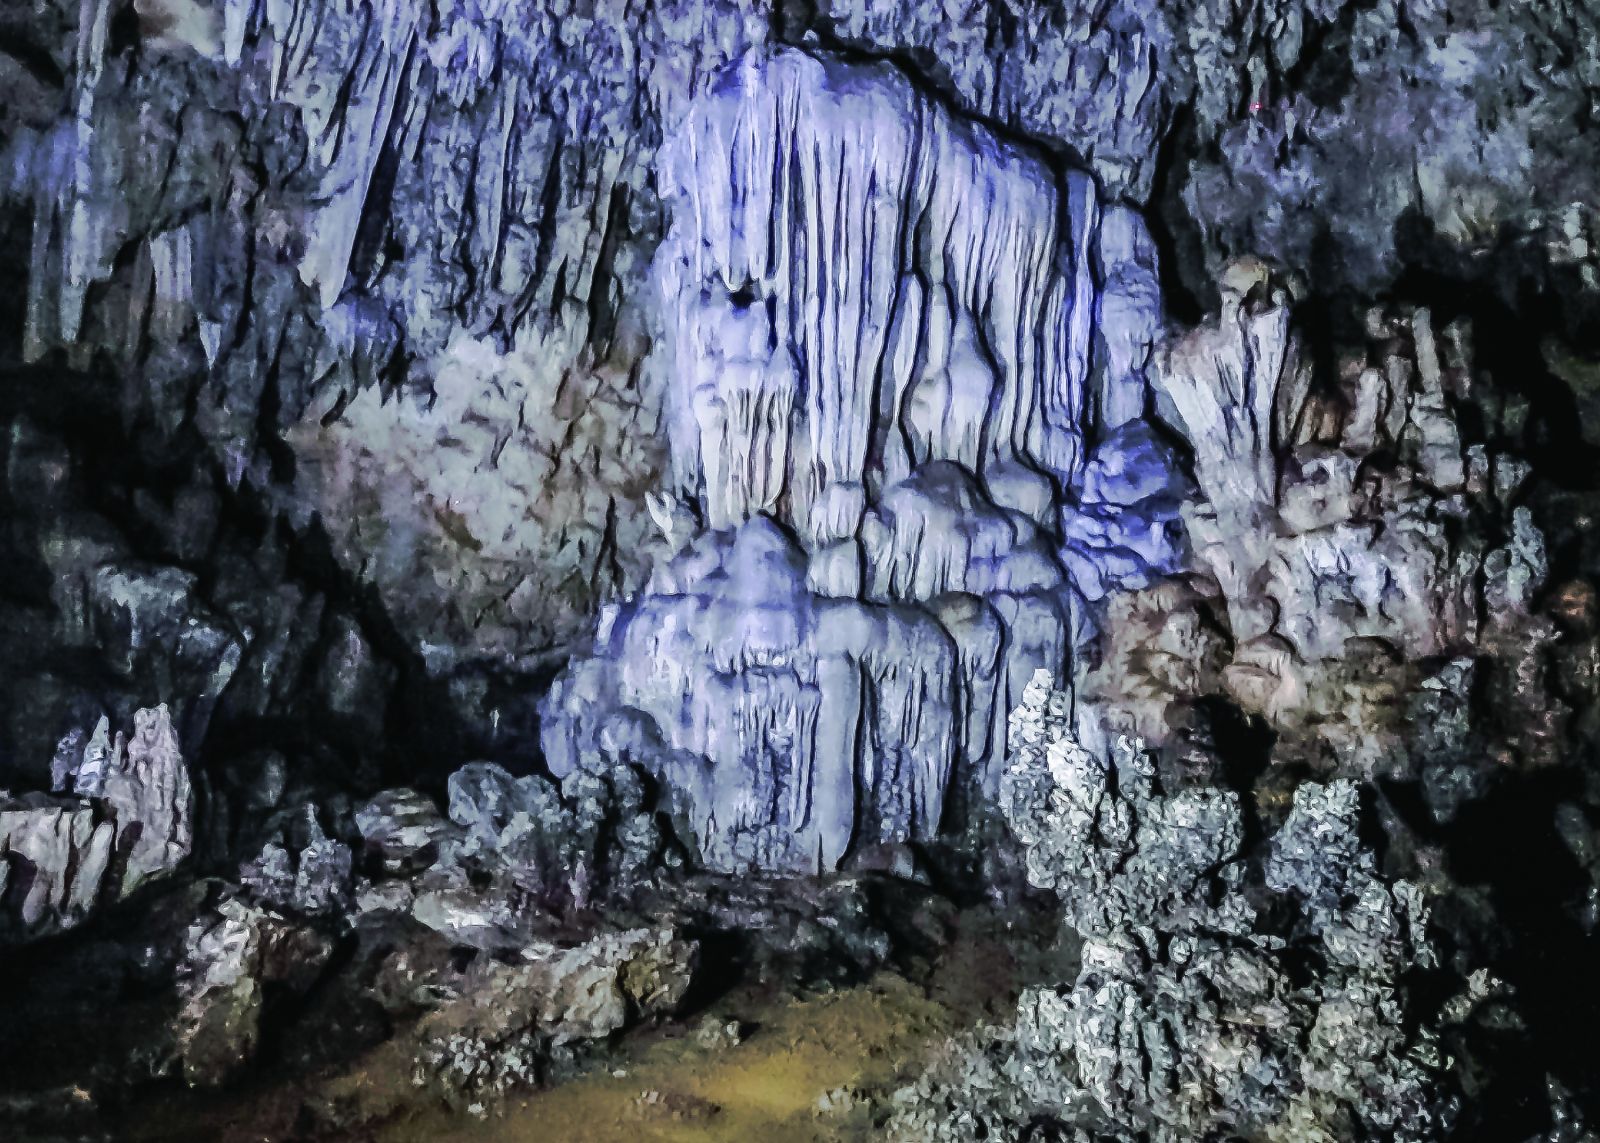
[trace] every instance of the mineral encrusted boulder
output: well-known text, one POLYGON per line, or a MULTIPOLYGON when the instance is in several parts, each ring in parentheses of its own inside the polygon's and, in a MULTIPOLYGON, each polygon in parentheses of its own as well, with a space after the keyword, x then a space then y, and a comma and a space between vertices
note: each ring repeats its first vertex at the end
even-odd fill
POLYGON ((364 843, 364 854, 376 861, 381 872, 394 875, 425 868, 438 857, 440 844, 453 835, 452 826, 432 799, 413 788, 385 790, 354 812, 354 824, 364 843))
POLYGON ((456 1102, 470 1103, 539 1081, 553 1051, 607 1038, 627 1025, 673 1014, 689 989, 698 961, 698 946, 667 930, 642 929, 602 933, 574 946, 532 945, 522 950, 517 963, 484 962, 457 999, 425 1017, 414 1030, 414 1082, 456 1102))
POLYGON ((234 896, 193 923, 186 936, 184 957, 179 969, 180 1008, 171 1028, 177 1058, 185 1081, 192 1086, 217 1086, 250 1064, 259 1041, 265 986, 280 983, 298 992, 313 983, 333 951, 332 941, 312 928, 234 896))

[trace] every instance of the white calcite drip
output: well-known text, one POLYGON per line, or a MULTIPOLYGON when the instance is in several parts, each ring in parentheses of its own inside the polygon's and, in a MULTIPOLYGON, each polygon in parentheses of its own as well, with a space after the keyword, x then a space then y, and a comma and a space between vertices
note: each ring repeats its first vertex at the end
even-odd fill
POLYGON ((1159 572, 1173 557, 1170 457, 1156 446, 1121 464, 1093 445, 1139 433, 1151 350, 1160 321, 1153 248, 1136 212, 1101 202, 1090 175, 1055 172, 1038 157, 945 110, 887 64, 859 65, 788 51, 745 57, 697 100, 662 149, 658 179, 673 220, 654 262, 666 331, 656 359, 667 376, 672 489, 649 504, 673 554, 657 566, 643 594, 604 616, 593 653, 557 681, 544 712, 545 754, 558 778, 597 754, 652 768, 674 793, 680 817, 708 865, 728 869, 831 870, 860 845, 925 839, 997 789, 1006 714, 1038 666, 1065 669, 1087 622, 1067 562, 1116 564, 1088 595, 1159 572), (1156 537, 1143 558, 1123 543, 1132 534, 1156 537))
POLYGON ((1068 174, 1063 194, 1045 165, 919 96, 903 76, 886 66, 857 68, 790 52, 743 61, 709 97, 698 100, 660 158, 674 223, 657 257, 672 368, 674 474, 683 488, 703 496, 708 527, 726 528, 758 512, 774 513, 819 545, 855 535, 872 489, 903 479, 918 465, 945 459, 983 476, 996 502, 1041 518, 1080 465, 1095 290, 1090 257, 1100 217, 1093 182, 1085 173, 1068 174))

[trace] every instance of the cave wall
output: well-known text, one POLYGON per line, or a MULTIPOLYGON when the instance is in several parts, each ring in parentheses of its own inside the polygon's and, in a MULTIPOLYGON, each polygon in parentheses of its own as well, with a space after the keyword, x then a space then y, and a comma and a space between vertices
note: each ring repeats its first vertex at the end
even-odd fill
MULTIPOLYGON (((195 738, 218 700, 235 743, 321 688, 347 754, 396 737, 397 709, 495 728, 474 740, 532 753, 531 692, 576 650, 575 677, 631 638, 658 655, 636 612, 743 598, 742 550, 801 607, 852 599, 883 629, 849 645, 925 639, 882 626, 895 606, 934 616, 930 655, 957 698, 949 727, 924 728, 953 768, 968 755, 981 792, 999 714, 1015 701, 1022 657, 1064 662, 1098 615, 1139 612, 1119 595, 1174 567, 1190 473, 1171 459, 1213 426, 1175 400, 1205 368, 1203 345, 1172 386, 1157 376, 1157 337, 1230 297, 1229 266, 1245 252, 1297 271, 1268 341, 1302 350, 1335 403, 1408 405, 1334 361, 1329 339, 1371 343, 1369 364, 1405 389, 1433 358, 1404 314, 1376 334, 1350 297, 1446 278, 1485 288, 1532 329, 1582 341, 1596 285, 1583 133, 1594 103, 1594 14, 1583 4, 1285 3, 879 5, 643 4, 20 4, 0 8, 1 245, 22 272, 0 338, 8 372, 63 381, 51 431, 93 421, 91 439, 138 451, 160 494, 100 497, 122 537, 108 548, 35 530, 19 546, 49 574, 95 577, 139 557, 138 612, 165 616, 155 650, 113 665, 116 715, 167 700, 195 738), (216 631, 219 671, 157 670, 159 694, 137 696, 134 675, 172 650, 186 614, 216 631), (239 550, 283 522, 282 550, 253 565, 239 550), (309 574, 319 584, 273 604, 274 581, 309 574), (177 479, 199 441, 209 476, 177 479), (778 522, 772 532, 736 537, 757 514, 778 522), (211 528, 248 502, 249 526, 211 528)), ((1330 589, 1341 557, 1320 538, 1276 559, 1277 588, 1189 586, 1177 633, 1221 624, 1256 651, 1226 677, 1269 714, 1305 705, 1315 688, 1291 668, 1343 654, 1345 632, 1274 631, 1272 617, 1314 597, 1379 617, 1353 623, 1378 659, 1393 651, 1382 578, 1330 589)), ((1433 479, 1406 521, 1429 548, 1411 579, 1471 610, 1464 583, 1510 529, 1474 531, 1464 555, 1437 507, 1458 489, 1433 479)), ((1258 502, 1282 476, 1273 449, 1336 447, 1338 439, 1270 440, 1261 427, 1220 462, 1259 470, 1258 502)), ((95 713, 79 696, 33 727, 19 704, 12 757, 38 771, 42 743, 95 713)), ((1398 655, 1441 652, 1474 627, 1463 617, 1430 642, 1434 605, 1404 620, 1398 655)), ((1320 528, 1338 514, 1321 502, 1234 513, 1259 525, 1320 528)), ((18 631, 17 644, 86 638, 65 612, 18 631)), ((668 740, 709 757, 693 718, 660 712, 668 740)), ((1433 461, 1471 467, 1464 445, 1439 431, 1433 461)), ((1349 462, 1316 456, 1310 484, 1349 477, 1349 462)), ((1266 555, 1202 559, 1218 580, 1266 555)), ((1213 508, 1221 502, 1200 446, 1193 474, 1213 508)), ((1548 349, 1563 376, 1582 377, 1581 355, 1548 349)), ((1496 419, 1497 448, 1526 431, 1496 419)), ((1422 324, 1450 343, 1450 314, 1422 324)))
POLYGON ((1589 275, 1593 163, 1569 140, 1592 112, 1595 16, 1583 3, 1525 6, 1318 2, 1038 5, 1007 0, 959 5, 600 4, 559 11, 539 5, 8 4, 0 63, 10 86, 3 119, 11 238, 28 252, 23 356, 112 360, 160 433, 192 419, 234 480, 258 483, 301 525, 319 518, 343 567, 376 587, 405 636, 440 671, 461 662, 549 660, 584 630, 599 600, 641 585, 650 533, 641 504, 665 464, 663 406, 670 388, 649 351, 663 333, 646 267, 667 226, 656 152, 721 65, 772 39, 889 58, 954 110, 1091 173, 1105 201, 1152 206, 1172 303, 1211 300, 1225 262, 1247 252, 1312 272, 1319 291, 1381 288, 1419 257, 1480 263, 1516 254, 1536 278, 1589 275))

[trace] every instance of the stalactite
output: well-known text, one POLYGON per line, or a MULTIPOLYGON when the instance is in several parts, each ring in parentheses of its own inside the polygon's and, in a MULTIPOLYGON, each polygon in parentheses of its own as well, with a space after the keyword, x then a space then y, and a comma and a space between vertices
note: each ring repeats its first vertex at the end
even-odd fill
MULTIPOLYGON (((1137 422, 1146 404, 1144 371, 1159 320, 1151 246, 1135 213, 1102 204, 1092 177, 1070 170, 1061 181, 1041 158, 951 113, 891 67, 786 51, 746 56, 697 100, 661 153, 660 177, 673 220, 654 262, 663 309, 674 493, 651 504, 677 554, 656 569, 643 595, 606 621, 593 658, 573 664, 546 704, 545 751, 557 774, 617 745, 606 737, 619 709, 639 709, 657 723, 665 748, 648 761, 677 793, 702 859, 719 868, 831 869, 856 846, 934 837, 954 789, 969 808, 997 789, 1004 714, 1040 662, 1063 668, 1086 631, 1057 530, 1069 497, 1100 511, 1081 486, 1089 436, 1137 422), (707 530, 689 538, 672 509, 686 503, 707 530), (1126 255, 1135 265, 1107 268, 1105 259, 1126 255)), ((1163 527, 1132 577, 1164 567, 1177 549, 1163 527)), ((1098 537, 1076 539, 1078 558, 1095 559, 1098 537)), ((1131 519, 1143 513, 1143 488, 1125 503, 1131 519)))

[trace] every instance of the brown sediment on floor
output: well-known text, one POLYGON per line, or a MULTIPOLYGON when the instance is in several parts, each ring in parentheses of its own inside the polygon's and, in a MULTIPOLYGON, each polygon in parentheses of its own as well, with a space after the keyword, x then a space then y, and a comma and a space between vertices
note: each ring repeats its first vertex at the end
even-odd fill
POLYGON ((506 1100, 481 1120, 442 1109, 421 1111, 380 1128, 373 1137, 382 1143, 691 1143, 800 1143, 872 1139, 875 1102, 914 1075, 930 1047, 952 1031, 952 1012, 900 977, 884 974, 861 986, 779 1003, 753 1013, 720 1007, 730 1018, 749 1020, 756 1026, 741 1043, 705 1048, 691 1036, 658 1040, 624 1055, 609 1072, 597 1072, 552 1089, 506 1100))

